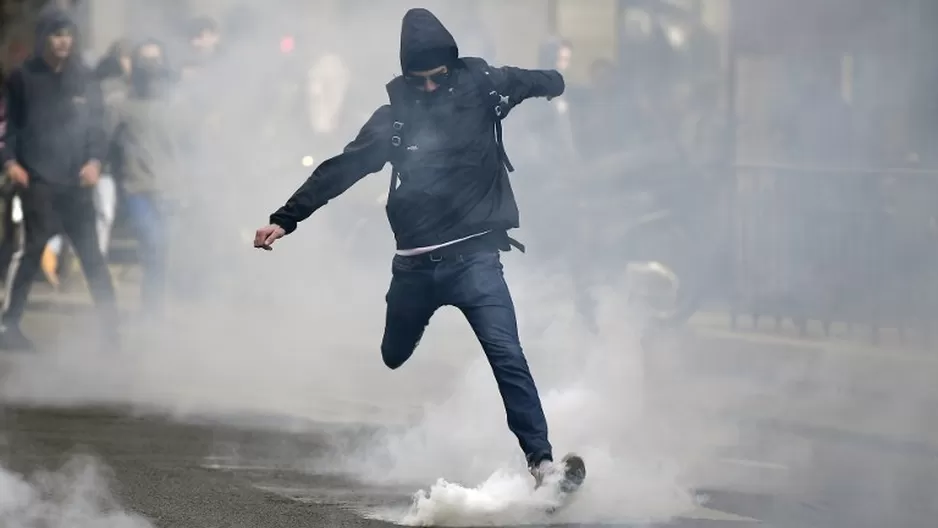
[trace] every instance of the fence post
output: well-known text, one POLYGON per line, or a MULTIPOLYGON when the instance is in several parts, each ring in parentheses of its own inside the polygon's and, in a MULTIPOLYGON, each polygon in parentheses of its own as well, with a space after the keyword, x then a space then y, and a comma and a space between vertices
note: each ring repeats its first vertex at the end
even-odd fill
POLYGON ((735 13, 738 0, 730 0, 727 15, 725 60, 726 68, 725 92, 726 102, 725 107, 726 137, 724 142, 724 154, 725 172, 731 181, 731 189, 727 197, 729 212, 729 220, 726 227, 730 232, 725 234, 729 245, 726 261, 726 276, 729 287, 730 325, 733 330, 737 329, 738 308, 737 281, 737 263, 735 242, 738 225, 738 205, 737 201, 738 177, 736 166, 737 162, 737 117, 736 113, 737 85, 737 30, 735 13))

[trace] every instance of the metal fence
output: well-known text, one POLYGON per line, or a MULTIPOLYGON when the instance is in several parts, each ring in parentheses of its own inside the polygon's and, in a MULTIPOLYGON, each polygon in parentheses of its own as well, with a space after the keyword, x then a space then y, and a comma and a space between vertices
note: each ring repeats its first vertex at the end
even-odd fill
POLYGON ((784 166, 737 166, 735 217, 735 268, 732 300, 734 325, 739 314, 794 320, 804 334, 809 321, 820 321, 827 332, 835 322, 866 328, 874 341, 878 340, 881 328, 898 329, 901 335, 912 330, 928 342, 930 325, 938 319, 938 171, 830 169, 784 166))

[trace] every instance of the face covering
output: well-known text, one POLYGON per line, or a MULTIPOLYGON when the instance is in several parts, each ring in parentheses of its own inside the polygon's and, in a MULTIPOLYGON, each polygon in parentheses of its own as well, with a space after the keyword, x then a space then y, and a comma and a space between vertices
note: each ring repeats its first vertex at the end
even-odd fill
POLYGON ((131 81, 135 90, 139 95, 146 96, 156 95, 165 85, 170 78, 169 70, 165 66, 159 59, 144 58, 137 61, 133 66, 131 77, 131 81))

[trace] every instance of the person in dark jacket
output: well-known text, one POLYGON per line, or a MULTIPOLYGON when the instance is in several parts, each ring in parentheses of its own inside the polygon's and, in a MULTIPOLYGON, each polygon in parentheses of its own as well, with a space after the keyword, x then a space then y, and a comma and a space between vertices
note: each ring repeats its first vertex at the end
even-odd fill
POLYGON ((150 317, 159 317, 163 314, 167 267, 168 241, 166 216, 171 197, 181 186, 179 180, 183 172, 181 156, 184 141, 189 127, 185 125, 179 108, 175 106, 171 93, 172 75, 167 63, 163 44, 155 40, 146 40, 133 50, 128 97, 118 107, 113 141, 116 172, 121 175, 125 206, 137 236, 144 275, 141 287, 141 298, 144 310, 150 317))
POLYGON ((23 247, 14 259, 3 309, 0 346, 16 349, 29 349, 33 346, 20 330, 20 322, 47 240, 62 231, 68 236, 80 260, 94 299, 101 311, 108 344, 116 344, 117 321, 114 286, 97 239, 92 189, 99 179, 106 148, 102 119, 102 97, 99 85, 74 51, 75 26, 63 10, 51 10, 43 12, 37 23, 35 54, 11 74, 6 85, 8 121, 2 153, 4 168, 19 189, 24 218, 25 236, 23 247))
MULTIPOLYGON (((7 271, 14 255, 17 243, 17 226, 13 216, 13 208, 14 192, 5 174, 0 180, 0 219, 0 280, 6 280, 7 271)), ((0 151, 4 145, 2 141, 6 126, 5 94, 0 94, 0 151)), ((4 78, 1 82, 5 83, 5 73, 0 69, 0 78, 4 78)))
MULTIPOLYGON (((104 112, 104 133, 106 138, 112 138, 115 127, 115 109, 126 96, 130 67, 130 42, 126 39, 119 39, 112 44, 94 69, 94 76, 101 84, 104 112)), ((109 153, 103 161, 102 173, 94 189, 93 197, 96 213, 96 229, 100 250, 107 258, 112 227, 115 219, 117 204, 117 187, 113 172, 114 168, 109 153)), ((60 283, 58 272, 60 258, 65 248, 62 235, 55 235, 47 244, 41 260, 41 268, 48 282, 57 288, 60 283)))
MULTIPOLYGON (((391 161, 393 173, 386 209, 398 248, 392 263, 393 276, 387 295, 386 325, 381 350, 384 363, 395 370, 411 357, 433 313, 442 306, 455 306, 463 312, 476 334, 493 370, 506 409, 508 426, 516 436, 539 485, 547 471, 557 471, 540 398, 520 344, 513 301, 503 275, 499 252, 510 249, 507 231, 519 227, 519 213, 508 177, 504 157, 493 131, 496 121, 490 90, 477 81, 484 74, 498 93, 495 98, 512 106, 533 97, 556 97, 564 93, 564 78, 554 70, 526 70, 513 67, 494 68, 477 58, 460 59, 454 37, 433 14, 424 9, 411 9, 402 20, 400 59, 403 74, 388 85, 389 95, 404 87, 403 100, 379 107, 342 154, 325 161, 256 234, 255 247, 270 250, 275 241, 294 231, 299 223, 368 174, 378 172, 391 161), (485 69, 482 73, 472 71, 469 64, 485 69)), ((564 459, 566 481, 579 485, 585 473, 581 458, 573 456, 564 459)))
MULTIPOLYGON (((97 63, 94 74, 101 84, 103 101, 105 137, 111 142, 115 130, 117 109, 128 96, 130 72, 130 57, 133 43, 128 39, 122 38, 112 43, 104 57, 97 63)), ((111 159, 105 159, 103 172, 94 194, 97 217, 96 227, 101 251, 106 257, 109 251, 112 228, 116 215, 118 196, 115 169, 111 159)))

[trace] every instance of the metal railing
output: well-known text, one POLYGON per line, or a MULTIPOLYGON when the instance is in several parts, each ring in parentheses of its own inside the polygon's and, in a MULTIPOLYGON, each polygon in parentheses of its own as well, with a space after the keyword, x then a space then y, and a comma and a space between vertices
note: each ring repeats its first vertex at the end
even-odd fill
POLYGON ((804 334, 809 321, 820 321, 827 332, 835 322, 868 329, 875 342, 882 328, 898 329, 901 334, 912 330, 928 342, 931 324, 938 318, 938 171, 897 169, 889 170, 839 169, 773 165, 740 165, 736 167, 736 194, 734 230, 735 268, 732 301, 734 321, 741 314, 794 320, 804 334))

